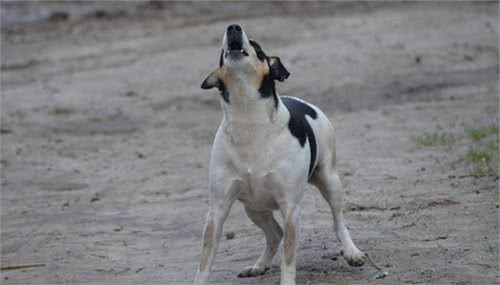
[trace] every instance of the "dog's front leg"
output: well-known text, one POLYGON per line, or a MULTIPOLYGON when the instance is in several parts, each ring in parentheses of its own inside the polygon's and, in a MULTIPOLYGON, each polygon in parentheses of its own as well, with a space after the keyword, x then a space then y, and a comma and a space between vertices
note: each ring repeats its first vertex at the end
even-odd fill
POLYGON ((285 225, 284 228, 284 248, 282 257, 281 268, 281 285, 291 285, 295 284, 296 270, 296 255, 298 240, 298 227, 299 211, 298 206, 293 205, 295 206, 287 209, 284 214, 285 225))
POLYGON ((213 208, 215 209, 210 209, 207 215, 205 224, 203 232, 203 237, 201 257, 199 266, 196 275, 194 284, 204 284, 208 283, 209 276, 211 267, 216 253, 222 230, 224 221, 228 214, 228 210, 220 208, 213 208))
POLYGON ((231 182, 226 191, 219 191, 222 189, 210 189, 210 204, 203 232, 202 252, 201 253, 200 263, 195 278, 195 284, 204 284, 208 283, 211 267, 214 260, 225 220, 236 198, 236 194, 239 184, 239 180, 236 179, 231 182))

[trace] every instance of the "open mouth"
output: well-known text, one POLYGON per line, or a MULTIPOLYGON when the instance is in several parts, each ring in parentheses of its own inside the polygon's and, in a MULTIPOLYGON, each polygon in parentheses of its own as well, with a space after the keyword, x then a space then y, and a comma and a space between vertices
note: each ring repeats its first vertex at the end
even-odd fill
POLYGON ((242 56, 247 56, 249 55, 247 51, 243 48, 243 43, 240 41, 232 41, 228 43, 229 50, 228 48, 228 55, 232 56, 239 56, 244 55, 242 56))
POLYGON ((235 24, 228 26, 225 36, 227 41, 227 52, 226 56, 230 56, 232 58, 238 59, 244 56, 249 56, 248 52, 244 48, 244 35, 243 31, 239 25, 235 24))
POLYGON ((242 50, 242 48, 243 44, 241 40, 233 40, 228 42, 228 46, 230 51, 241 50, 242 50))

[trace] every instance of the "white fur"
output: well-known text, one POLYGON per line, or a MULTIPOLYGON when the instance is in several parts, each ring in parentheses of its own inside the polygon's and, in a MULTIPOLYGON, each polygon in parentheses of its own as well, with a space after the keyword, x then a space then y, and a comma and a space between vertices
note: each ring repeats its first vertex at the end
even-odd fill
MULTIPOLYGON (((313 105, 309 104, 318 114, 316 120, 306 116, 314 132, 317 144, 316 170, 309 179, 310 150, 308 141, 303 147, 288 129, 289 112, 278 96, 278 107, 274 108, 274 101, 271 97, 263 99, 249 78, 251 73, 259 62, 244 33, 244 47, 250 55, 239 61, 226 60, 225 65, 232 77, 232 87, 230 91, 230 104, 222 102, 224 115, 214 140, 211 156, 209 176, 210 204, 203 236, 204 237, 201 261, 195 279, 196 284, 208 283, 210 268, 214 259, 224 222, 234 201, 238 199, 242 202, 250 219, 265 232, 267 244, 264 252, 254 265, 244 268, 240 275, 244 277, 262 275, 270 266, 283 235, 284 243, 281 271, 281 284, 295 284, 296 252, 298 240, 298 220, 300 213, 300 202, 308 182, 316 186, 329 204, 333 214, 336 234, 343 246, 343 255, 350 263, 363 264, 366 257, 354 244, 344 223, 342 214, 343 194, 336 168, 334 130, 325 114, 313 105), (284 221, 284 232, 275 220, 271 212, 279 209, 284 221)), ((226 35, 222 45, 226 47, 226 35)))

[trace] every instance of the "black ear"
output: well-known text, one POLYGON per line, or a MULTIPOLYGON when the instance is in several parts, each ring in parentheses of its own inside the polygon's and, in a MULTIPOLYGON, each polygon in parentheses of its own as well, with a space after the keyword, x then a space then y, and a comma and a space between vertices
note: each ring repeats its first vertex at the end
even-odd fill
POLYGON ((281 82, 288 78, 290 74, 287 70, 283 65, 279 57, 271 56, 269 58, 270 72, 272 76, 272 78, 281 82))
POLYGON ((259 44, 255 41, 253 40, 249 40, 249 42, 252 46, 254 49, 259 60, 262 62, 267 59, 267 57, 266 55, 259 44))
POLYGON ((201 87, 203 89, 210 89, 216 87, 220 89, 220 81, 218 77, 218 70, 215 70, 202 82, 201 87))

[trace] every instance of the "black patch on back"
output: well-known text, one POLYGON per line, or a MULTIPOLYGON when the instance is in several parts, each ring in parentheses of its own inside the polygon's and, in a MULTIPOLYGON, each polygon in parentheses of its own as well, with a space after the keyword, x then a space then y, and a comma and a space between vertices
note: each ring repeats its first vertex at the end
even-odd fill
POLYGON ((312 128, 304 115, 309 115, 312 119, 317 119, 317 114, 315 110, 308 105, 298 100, 288 97, 281 97, 282 101, 290 113, 290 119, 288 125, 288 127, 292 135, 297 138, 301 146, 304 147, 307 138, 310 148, 310 156, 309 177, 313 171, 314 163, 316 160, 317 147, 315 137, 312 128))
POLYGON ((226 103, 229 103, 229 94, 226 89, 224 83, 223 84, 222 80, 218 79, 218 83, 217 86, 223 99, 226 103))

